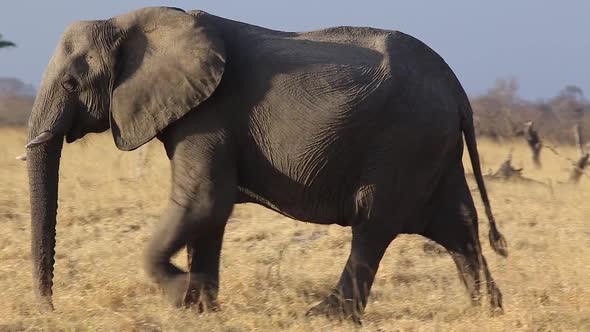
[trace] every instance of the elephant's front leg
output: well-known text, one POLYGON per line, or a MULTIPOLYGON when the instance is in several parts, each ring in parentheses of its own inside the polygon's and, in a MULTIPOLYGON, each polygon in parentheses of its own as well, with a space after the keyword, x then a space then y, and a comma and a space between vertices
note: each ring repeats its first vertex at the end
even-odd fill
POLYGON ((145 251, 144 268, 149 277, 153 279, 161 288, 167 297, 175 306, 179 307, 183 305, 184 299, 188 284, 188 274, 170 262, 171 257, 186 245, 189 236, 190 224, 186 209, 171 202, 162 216, 160 220, 159 224, 149 242, 145 251))
POLYGON ((164 214, 160 223, 148 244, 145 257, 145 268, 148 275, 158 283, 170 301, 177 307, 196 305, 199 311, 215 309, 219 283, 219 263, 222 239, 225 226, 231 207, 225 209, 225 214, 215 214, 209 208, 197 213, 190 208, 183 207, 172 201, 164 214), (186 245, 189 251, 190 260, 188 273, 180 269, 170 262, 171 257, 186 245))
MULTIPOLYGON (((145 268, 148 275, 158 283, 172 303, 178 307, 195 305, 199 311, 215 308, 219 284, 219 260, 225 225, 233 207, 237 188, 231 165, 226 158, 220 156, 202 155, 190 145, 177 148, 172 163, 173 182, 171 198, 167 208, 161 219, 160 223, 148 244, 145 256, 145 268), (186 245, 189 255, 188 273, 180 269, 170 262, 171 257, 186 245)), ((222 148, 216 151, 221 153, 222 148)))
POLYGON ((188 241, 187 248, 189 279, 188 288, 183 302, 187 305, 195 305, 199 312, 212 310, 216 310, 218 306, 217 298, 219 287, 219 272, 220 256, 224 229, 223 225, 219 225, 208 232, 200 234, 194 234, 188 241))

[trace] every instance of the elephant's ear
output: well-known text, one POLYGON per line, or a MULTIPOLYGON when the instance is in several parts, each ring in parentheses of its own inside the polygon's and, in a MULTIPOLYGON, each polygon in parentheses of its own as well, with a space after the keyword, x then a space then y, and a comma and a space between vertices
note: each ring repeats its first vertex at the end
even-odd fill
POLYGON ((112 22, 120 32, 122 36, 116 48, 115 69, 111 103, 111 128, 116 145, 121 150, 133 150, 149 141, 170 124, 210 97, 221 81, 225 65, 225 48, 222 41, 216 33, 207 23, 207 15, 190 15, 180 10, 158 7, 160 8, 147 8, 114 18, 112 22))

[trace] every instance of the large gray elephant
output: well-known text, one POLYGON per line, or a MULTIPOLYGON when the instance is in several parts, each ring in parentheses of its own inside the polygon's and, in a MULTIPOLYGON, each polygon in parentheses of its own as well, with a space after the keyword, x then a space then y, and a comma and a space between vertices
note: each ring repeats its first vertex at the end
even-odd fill
POLYGON ((28 165, 31 198, 32 242, 35 288, 44 307, 51 310, 59 163, 63 140, 71 143, 89 133, 101 133, 110 128, 117 148, 126 151, 135 149, 156 137, 163 143, 172 167, 172 188, 169 203, 145 252, 145 270, 175 305, 215 308, 218 289, 220 252, 226 223, 234 205, 252 201, 295 219, 321 224, 336 224, 352 227, 352 247, 346 267, 331 294, 308 313, 360 319, 381 258, 392 240, 400 233, 420 234, 444 246, 452 256, 474 304, 480 301, 480 274, 483 270, 492 308, 501 310, 501 295, 490 274, 480 248, 476 212, 462 167, 463 133, 489 222, 491 247, 506 256, 506 244, 495 225, 480 168, 470 104, 458 80, 443 59, 419 40, 400 32, 356 27, 339 27, 302 33, 275 31, 214 16, 204 12, 159 7, 142 9, 106 20, 75 22, 67 28, 46 70, 29 122, 28 165), (170 263, 170 258, 186 245, 188 252, 188 273, 170 263))

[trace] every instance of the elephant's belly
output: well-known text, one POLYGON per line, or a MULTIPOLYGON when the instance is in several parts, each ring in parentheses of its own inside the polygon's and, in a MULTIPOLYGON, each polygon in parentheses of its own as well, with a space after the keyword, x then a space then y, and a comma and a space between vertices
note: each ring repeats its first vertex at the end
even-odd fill
POLYGON ((303 144, 295 140, 278 143, 271 141, 270 145, 243 154, 240 158, 243 162, 239 172, 240 202, 251 202, 260 204, 291 218, 312 223, 350 225, 358 222, 357 214, 371 208, 387 210, 386 214, 395 213, 394 209, 419 208, 415 205, 427 201, 452 157, 461 153, 461 133, 457 125, 443 115, 418 116, 412 113, 413 117, 384 119, 384 125, 372 129, 353 127, 355 132, 340 130, 333 137, 327 136, 319 144, 310 138, 321 136, 317 134, 294 135, 305 139, 303 144), (377 207, 367 203, 374 200, 366 194, 380 196, 377 207))
POLYGON ((288 195, 278 193, 274 193, 261 194, 239 186, 239 191, 236 203, 255 203, 263 206, 292 219, 318 224, 339 224, 344 226, 349 224, 351 207, 349 202, 340 203, 335 199, 327 199, 328 193, 324 193, 324 197, 320 197, 321 195, 312 193, 311 190, 296 197, 292 193, 288 195))

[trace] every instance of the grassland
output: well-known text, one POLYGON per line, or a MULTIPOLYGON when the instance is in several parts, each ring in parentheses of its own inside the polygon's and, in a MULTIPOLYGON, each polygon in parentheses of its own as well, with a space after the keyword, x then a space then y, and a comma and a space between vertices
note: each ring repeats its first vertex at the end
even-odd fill
MULTIPOLYGON (((304 317, 306 310, 321 299, 337 280, 348 254, 350 230, 337 226, 322 226, 296 222, 254 205, 237 206, 228 225, 222 254, 220 312, 201 315, 171 308, 141 270, 141 252, 165 204, 169 188, 168 162, 158 142, 148 145, 148 162, 144 177, 137 179, 135 172, 139 156, 137 152, 124 153, 117 150, 108 135, 90 137, 83 142, 65 146, 61 170, 54 302, 57 310, 50 314, 37 313, 31 288, 30 233, 26 165, 13 158, 24 151, 25 131, 14 129, 0 129, 0 330, 94 330, 279 331, 353 331, 353 326, 320 318, 309 320, 304 317)), ((499 144, 484 141, 479 144, 485 171, 496 168, 506 156, 510 147, 515 148, 513 164, 524 167, 523 175, 549 185, 487 181, 499 227, 509 241, 510 257, 504 259, 494 254, 487 243, 487 226, 483 222, 481 237, 490 268, 504 295, 505 315, 491 317, 486 308, 471 308, 450 256, 438 250, 425 250, 426 239, 416 236, 400 236, 393 243, 382 262, 364 319, 363 329, 369 331, 590 331, 590 179, 586 176, 578 186, 559 183, 567 179, 570 164, 545 150, 542 169, 534 170, 525 146, 519 142, 499 144)), ((574 149, 564 147, 559 150, 566 156, 575 157, 574 149)), ((180 253, 176 259, 183 266, 185 255, 180 253)), ((479 211, 483 211, 478 195, 474 195, 479 211)))

